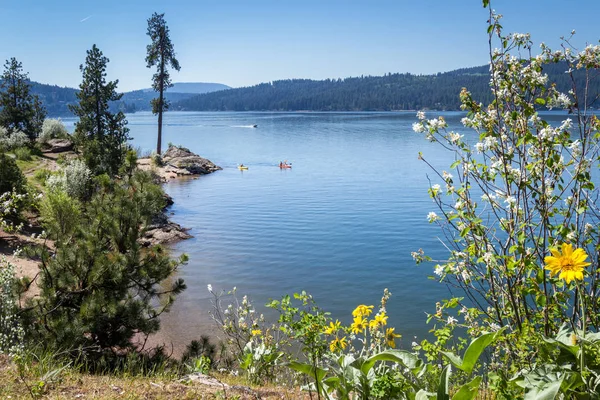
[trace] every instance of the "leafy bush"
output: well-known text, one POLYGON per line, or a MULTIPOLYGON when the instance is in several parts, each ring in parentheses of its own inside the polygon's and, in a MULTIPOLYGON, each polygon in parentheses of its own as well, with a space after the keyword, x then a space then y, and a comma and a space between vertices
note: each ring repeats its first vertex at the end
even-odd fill
POLYGON ((69 137, 69 134, 63 122, 59 119, 45 119, 42 126, 42 132, 40 135, 38 140, 42 143, 46 143, 48 140, 57 138, 61 139, 69 137))
POLYGON ((23 194, 26 193, 26 178, 18 167, 14 159, 5 154, 0 154, 0 194, 7 192, 14 191, 19 194, 23 194))
POLYGON ((23 342, 24 332, 18 317, 17 300, 14 291, 15 278, 14 273, 14 266, 3 257, 0 260, 0 354, 18 355, 23 349, 23 342))
POLYGON ((4 128, 0 128, 0 148, 7 150, 11 150, 29 145, 30 141, 26 134, 20 131, 15 131, 11 134, 4 128))
POLYGON ((70 196, 74 198, 81 199, 85 198, 89 190, 92 176, 91 172, 83 161, 79 160, 70 160, 55 174, 49 176, 46 182, 46 186, 51 190, 57 191, 57 190, 66 192, 70 196))
POLYGON ((150 156, 151 162, 155 167, 161 167, 165 165, 161 155, 155 152, 152 152, 150 156))
POLYGON ((32 153, 30 149, 26 147, 18 147, 12 151, 15 156, 17 160, 26 161, 30 161, 34 158, 32 158, 32 153))
POLYGON ((50 169, 43 168, 35 171, 33 176, 34 180, 42 184, 43 185, 45 185, 48 178, 52 175, 52 171, 48 170, 50 169))
MULTIPOLYGON (((596 333, 588 332, 587 325, 596 331, 600 325, 599 301, 600 208, 596 200, 600 195, 595 176, 600 156, 600 119, 589 109, 596 103, 598 94, 589 91, 591 80, 596 79, 600 68, 600 45, 588 45, 581 51, 571 47, 570 37, 565 40, 561 50, 554 51, 542 44, 540 55, 524 58, 515 55, 533 54, 533 44, 528 34, 503 34, 499 15, 490 9, 489 42, 499 47, 491 52, 490 85, 494 101, 486 106, 474 100, 466 87, 460 93, 462 108, 468 112, 461 122, 480 140, 473 146, 457 132, 451 131, 443 117, 427 118, 424 112, 419 112, 413 129, 452 153, 455 162, 445 171, 434 170, 438 180, 430 185, 429 193, 438 212, 430 212, 427 219, 441 228, 449 256, 434 267, 436 278, 462 295, 438 303, 434 314, 436 343, 423 342, 420 346, 436 358, 458 325, 473 337, 487 331, 505 330, 491 352, 488 372, 494 389, 508 398, 520 398, 525 387, 527 398, 554 398, 559 391, 569 398, 597 398, 600 391, 600 370, 585 353, 588 349, 598 357, 600 346, 596 333), (567 93, 561 93, 544 72, 546 66, 563 63, 573 88, 567 93), (556 124, 540 111, 544 109, 563 109, 564 120, 556 124), (574 73, 577 69, 587 77, 577 81, 574 73), (562 355, 566 351, 571 353, 570 366, 562 355), (554 351, 543 351, 549 341, 554 345, 554 351), (569 335, 563 334, 564 326, 574 327, 569 335), (556 343, 555 337, 561 337, 561 344, 556 343)), ((412 254, 418 262, 432 260, 421 251, 412 254)), ((419 158, 431 165, 422 153, 419 158)))

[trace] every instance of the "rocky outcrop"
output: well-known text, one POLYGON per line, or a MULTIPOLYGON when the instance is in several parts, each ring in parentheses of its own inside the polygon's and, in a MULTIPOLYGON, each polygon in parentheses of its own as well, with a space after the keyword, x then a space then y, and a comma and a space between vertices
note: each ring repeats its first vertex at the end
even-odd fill
POLYGON ((43 152, 52 153, 60 153, 69 151, 73 150, 73 142, 67 139, 49 139, 44 145, 43 152))
POLYGON ((183 147, 171 146, 162 155, 162 161, 165 166, 165 169, 169 172, 174 172, 180 175, 198 175, 207 174, 223 169, 216 165, 209 160, 192 153, 189 149, 183 147))
POLYGON ((139 240, 139 243, 146 247, 155 245, 172 243, 177 241, 191 238, 193 236, 188 233, 189 229, 184 228, 180 225, 169 220, 165 213, 160 213, 154 220, 139 240))

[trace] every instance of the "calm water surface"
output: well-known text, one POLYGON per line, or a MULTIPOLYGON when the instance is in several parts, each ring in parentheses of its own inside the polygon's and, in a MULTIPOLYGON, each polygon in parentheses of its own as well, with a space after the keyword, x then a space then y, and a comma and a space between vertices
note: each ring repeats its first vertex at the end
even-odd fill
MULTIPOLYGON (((425 313, 434 310, 436 300, 450 296, 447 287, 427 278, 432 274, 433 264, 416 266, 410 252, 423 248, 432 256, 441 258, 446 254, 437 238, 441 231, 426 221, 427 213, 436 209, 427 194, 428 177, 435 183, 441 183, 424 163, 417 159, 419 151, 431 163, 443 170, 454 161, 451 154, 412 131, 415 113, 195 113, 172 112, 166 114, 163 143, 180 144, 224 167, 222 171, 195 179, 182 179, 165 184, 165 190, 175 199, 172 220, 190 228, 194 238, 174 245, 173 252, 189 254, 190 261, 180 272, 189 287, 177 300, 170 314, 163 318, 164 337, 179 346, 214 328, 208 313, 211 306, 207 283, 215 290, 228 290, 236 286, 239 294, 248 294, 262 312, 267 299, 305 290, 313 295, 318 304, 346 323, 351 322, 351 312, 357 304, 378 304, 384 288, 389 288, 393 295, 388 305, 389 324, 402 334, 406 346, 417 336, 422 338, 430 328, 425 323, 425 313), (280 170, 277 165, 282 159, 294 164, 291 170, 280 170), (250 167, 246 172, 236 169, 240 162, 250 167)), ((156 118, 147 112, 127 115, 134 145, 147 152, 156 146, 156 118)), ((472 132, 463 129, 460 123, 461 113, 443 113, 452 128, 465 134, 467 139, 476 140, 472 132)))

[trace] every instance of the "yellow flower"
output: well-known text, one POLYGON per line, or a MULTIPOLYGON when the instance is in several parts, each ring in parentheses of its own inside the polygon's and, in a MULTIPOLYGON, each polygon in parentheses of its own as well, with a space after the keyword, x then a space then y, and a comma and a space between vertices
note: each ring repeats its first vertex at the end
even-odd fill
POLYGON ((387 320, 388 316, 383 312, 380 312, 382 313, 376 315, 373 320, 369 321, 369 326, 371 329, 375 329, 380 326, 384 326, 387 324, 387 320))
POLYGON ((263 332, 259 329, 255 329, 251 331, 251 335, 254 336, 260 336, 262 333, 263 332))
POLYGON ((356 334, 361 333, 366 329, 367 325, 367 319, 359 316, 354 318, 354 322, 351 325, 351 331, 356 334))
POLYGON ((346 337, 342 337, 341 339, 335 338, 330 344, 330 350, 333 352, 339 350, 344 350, 347 346, 348 344, 346 340, 346 337))
POLYGON ((368 316, 372 313, 372 309, 375 307, 373 305, 369 306, 364 305, 360 305, 356 307, 356 308, 352 313, 353 317, 357 318, 358 317, 363 317, 368 316))
POLYGON ((550 250, 553 256, 546 256, 544 260, 545 264, 546 264, 545 269, 549 270, 551 276, 558 274, 560 271, 559 279, 565 279, 568 284, 574 279, 583 280, 583 272, 585 267, 591 264, 590 262, 585 262, 588 256, 584 250, 580 248, 573 250, 573 245, 564 242, 561 247, 562 253, 556 248, 551 248, 550 250))
POLYGON ((395 340, 396 338, 400 338, 402 336, 399 334, 394 334, 395 328, 388 328, 386 331, 385 337, 386 343, 389 347, 394 348, 395 348, 395 340))
POLYGON ((330 322, 330 326, 325 329, 324 333, 329 335, 333 335, 334 334, 340 329, 341 325, 341 324, 337 319, 336 322, 330 322))

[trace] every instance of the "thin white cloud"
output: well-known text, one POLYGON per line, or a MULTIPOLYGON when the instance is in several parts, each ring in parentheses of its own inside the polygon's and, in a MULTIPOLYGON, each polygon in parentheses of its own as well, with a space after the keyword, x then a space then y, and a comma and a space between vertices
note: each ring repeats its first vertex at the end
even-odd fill
POLYGON ((84 22, 91 18, 93 15, 90 15, 80 20, 80 23, 84 22))

